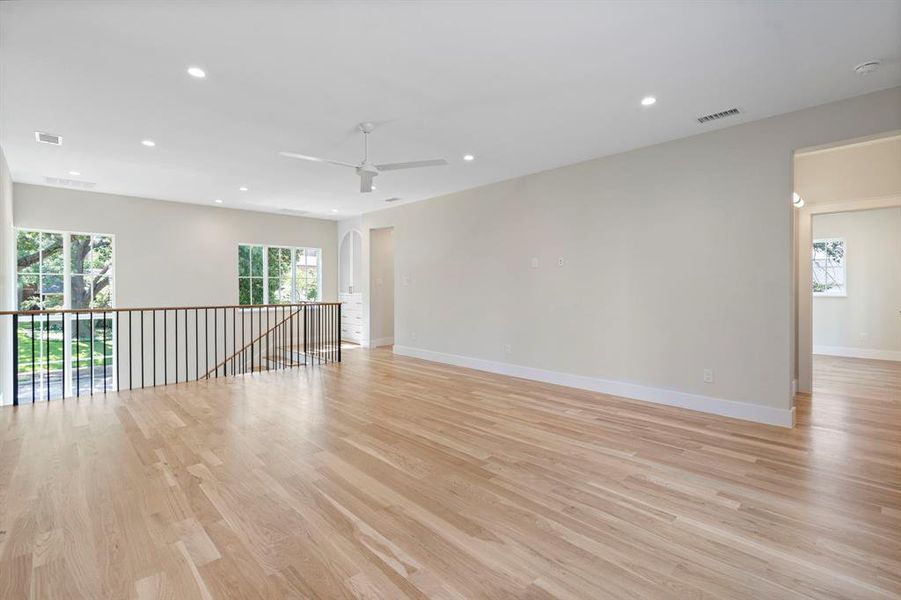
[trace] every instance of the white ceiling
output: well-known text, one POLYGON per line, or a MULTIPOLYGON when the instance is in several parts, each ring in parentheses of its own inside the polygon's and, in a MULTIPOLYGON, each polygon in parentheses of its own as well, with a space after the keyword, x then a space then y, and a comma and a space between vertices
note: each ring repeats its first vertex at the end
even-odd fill
POLYGON ((0 2, 0 140, 16 181, 45 184, 45 176, 96 181, 96 191, 208 204, 221 197, 225 206, 274 211, 290 208, 333 219, 385 207, 387 197, 417 200, 901 84, 901 0, 860 2, 611 2, 298 2, 258 0, 241 2, 84 1, 0 2), (446 157, 451 166, 381 174, 373 194, 359 194, 356 174, 347 168, 280 157, 282 149, 356 163, 361 147, 353 126, 364 119, 381 123, 371 138, 370 152, 376 163, 446 157), (743 115, 701 126, 695 118, 737 105, 743 115), (65 136, 62 148, 34 142, 35 129, 65 136), (875 57, 885 62, 876 73, 859 77, 852 67, 875 57), (184 73, 192 64, 206 69, 207 79, 197 80, 184 73), (645 109, 638 101, 649 93, 658 103, 645 109), (146 137, 158 143, 152 150, 139 144, 146 137), (471 164, 461 161, 466 152, 477 156, 471 164))

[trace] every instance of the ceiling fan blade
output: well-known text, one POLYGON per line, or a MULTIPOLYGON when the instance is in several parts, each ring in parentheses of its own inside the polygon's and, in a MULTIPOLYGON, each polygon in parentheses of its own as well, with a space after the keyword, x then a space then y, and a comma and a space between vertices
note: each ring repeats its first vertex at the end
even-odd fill
POLYGON ((449 163, 444 159, 434 159, 430 160, 426 160, 384 164, 376 165, 376 168, 380 171, 387 171, 404 169, 426 167, 447 165, 449 163))
POLYGON ((364 171, 360 171, 359 174, 361 182, 360 187, 360 193, 367 193, 372 192, 373 179, 376 174, 364 171))
POLYGON ((280 152, 279 154, 283 156, 305 160, 315 162, 321 162, 356 168, 358 165, 337 161, 289 152, 280 152))

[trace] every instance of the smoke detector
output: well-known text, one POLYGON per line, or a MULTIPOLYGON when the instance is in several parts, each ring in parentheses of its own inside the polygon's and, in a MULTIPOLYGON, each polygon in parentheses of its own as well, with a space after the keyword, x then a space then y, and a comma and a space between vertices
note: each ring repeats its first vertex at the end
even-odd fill
POLYGON ((866 75, 871 73, 877 70, 881 64, 879 60, 873 60, 871 61, 865 62, 858 65, 854 68, 855 72, 860 75, 866 75))
POLYGON ((62 145, 62 137, 58 135, 42 132, 35 131, 35 140, 40 143, 45 143, 58 146, 62 145))

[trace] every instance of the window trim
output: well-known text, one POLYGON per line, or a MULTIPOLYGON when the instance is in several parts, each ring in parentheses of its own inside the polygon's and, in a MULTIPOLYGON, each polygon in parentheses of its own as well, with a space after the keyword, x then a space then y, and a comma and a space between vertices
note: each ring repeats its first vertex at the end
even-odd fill
POLYGON ((811 244, 811 289, 813 297, 822 298, 848 298, 848 273, 847 269, 848 251, 848 246, 844 237, 824 237, 812 239, 811 244), (813 263, 814 259, 814 245, 819 242, 841 242, 844 253, 841 265, 843 280, 842 292, 828 292, 830 291, 821 292, 813 291, 814 275, 813 263))
MULTIPOLYGON (((19 232, 45 233, 63 235, 63 304, 61 308, 49 310, 71 310, 71 235, 100 236, 109 237, 111 241, 112 265, 110 272, 110 308, 116 308, 116 288, 118 280, 116 270, 116 266, 118 261, 116 235, 111 233, 81 231, 77 230, 63 230, 48 228, 26 227, 13 227, 15 252, 13 258, 14 263, 12 287, 16 309, 19 310, 18 289, 18 236, 19 232)), ((97 308, 98 313, 104 309, 97 308)))
POLYGON ((240 246, 247 246, 251 247, 255 246, 263 248, 263 304, 270 305, 269 292, 269 271, 268 257, 270 248, 281 249, 287 249, 292 251, 292 287, 295 293, 297 292, 297 268, 295 250, 316 251, 318 256, 316 288, 318 293, 315 300, 296 300, 291 303, 311 302, 322 302, 323 248, 308 246, 294 246, 279 244, 272 244, 245 242, 238 242, 235 267, 236 279, 239 285, 237 305, 241 306, 240 299, 240 280, 244 278, 251 279, 255 276, 241 276, 240 271, 240 246))

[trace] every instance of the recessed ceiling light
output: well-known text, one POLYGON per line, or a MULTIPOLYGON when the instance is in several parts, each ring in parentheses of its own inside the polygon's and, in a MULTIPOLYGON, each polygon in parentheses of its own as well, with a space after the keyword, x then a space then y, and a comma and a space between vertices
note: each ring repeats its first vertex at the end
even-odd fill
POLYGON ((795 208, 802 208, 805 204, 803 199, 799 194, 795 193, 793 193, 793 204, 795 208))
POLYGON ((656 98, 652 96, 646 96, 648 97, 644 97, 641 101, 642 106, 650 106, 656 103, 656 98))
POLYGON ((470 154, 467 154, 463 156, 463 160, 466 161, 472 161, 474 160, 474 156, 470 154))
POLYGON ((854 68, 855 72, 860 75, 866 75, 871 73, 877 70, 881 64, 879 60, 871 60, 858 65, 854 68))
POLYGON ((80 176, 81 174, 81 173, 77 171, 71 170, 70 172, 69 170, 69 175, 76 176, 80 176))
POLYGON ((205 78, 206 74, 204 70, 200 68, 195 66, 196 67, 189 67, 186 72, 193 77, 198 78, 205 78))
POLYGON ((332 213, 337 213, 340 211, 337 209, 332 209, 332 213))
POLYGON ((223 202, 223 200, 221 199, 215 199, 214 202, 218 204, 222 204, 223 202))
POLYGON ((147 139, 141 141, 141 144, 147 147, 153 147, 156 145, 154 141, 147 139))
POLYGON ((241 186, 240 188, 239 186, 239 191, 244 192, 248 191, 248 188, 245 186, 241 186))
POLYGON ((373 191, 377 190, 377 187, 374 185, 372 185, 371 188, 373 191))

